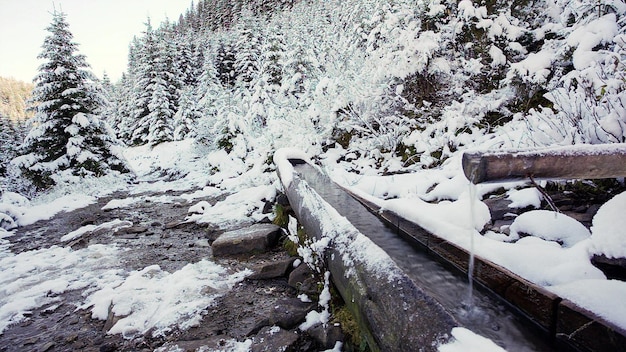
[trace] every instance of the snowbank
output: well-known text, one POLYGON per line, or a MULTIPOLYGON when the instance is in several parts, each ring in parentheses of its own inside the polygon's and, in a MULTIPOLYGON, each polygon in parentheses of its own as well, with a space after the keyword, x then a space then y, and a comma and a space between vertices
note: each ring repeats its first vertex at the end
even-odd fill
POLYGON ((533 210, 522 214, 518 216, 510 227, 510 236, 515 239, 519 238, 521 234, 526 234, 541 238, 548 241, 562 242, 564 247, 570 247, 583 240, 587 239, 591 235, 588 229, 578 221, 566 215, 554 211, 542 210, 533 210))
POLYGON ((609 258, 626 258, 626 218, 625 214, 626 206, 626 192, 615 196, 601 207, 596 214, 593 219, 590 253, 594 254, 603 255, 609 258))

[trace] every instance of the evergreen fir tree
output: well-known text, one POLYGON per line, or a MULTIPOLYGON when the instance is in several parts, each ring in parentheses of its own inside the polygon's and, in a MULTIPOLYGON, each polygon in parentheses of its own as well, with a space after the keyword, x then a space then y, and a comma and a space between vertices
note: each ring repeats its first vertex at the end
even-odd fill
POLYGON ((235 27, 236 39, 235 48, 235 67, 239 85, 243 88, 249 88, 250 82, 254 79, 258 72, 258 63, 260 55, 261 43, 261 30, 259 20, 253 16, 250 10, 246 10, 241 12, 241 16, 235 27))
POLYGON ((9 119, 9 118, 0 113, 0 177, 4 176, 6 172, 6 168, 8 163, 15 155, 17 145, 15 135, 16 137, 17 132, 13 124, 9 119))
POLYGON ((279 27, 275 26, 266 31, 265 39, 261 47, 261 51, 256 64, 259 70, 250 84, 250 94, 247 112, 247 118, 250 123, 257 131, 266 126, 268 120, 279 116, 281 107, 276 103, 281 82, 283 69, 280 62, 283 61, 284 49, 279 27))
POLYGON ((108 117, 107 121, 114 130, 117 137, 122 141, 126 143, 130 143, 132 133, 136 122, 133 114, 134 112, 136 91, 133 88, 133 77, 124 73, 116 86, 114 92, 113 104, 115 109, 112 113, 112 115, 108 117))
POLYGON ((142 88, 137 100, 136 120, 137 124, 132 134, 132 144, 139 144, 147 143, 154 144, 173 140, 173 116, 177 110, 179 90, 183 83, 180 72, 177 68, 175 60, 175 46, 172 39, 173 33, 168 23, 157 31, 152 31, 148 22, 142 55, 139 56, 140 66, 137 73, 137 80, 142 88))
POLYGON ((144 119, 150 112, 149 105, 152 99, 152 93, 153 81, 155 77, 154 64, 157 59, 157 53, 156 34, 151 26, 150 19, 146 23, 146 30, 143 37, 135 41, 133 57, 133 61, 129 61, 129 70, 133 78, 133 102, 134 108, 133 113, 129 120, 129 127, 132 126, 132 132, 129 133, 129 144, 138 145, 145 143, 149 132, 149 126, 144 119))
POLYGON ((54 12, 52 23, 47 29, 50 33, 44 42, 39 58, 46 60, 39 68, 39 73, 35 78, 35 87, 32 100, 37 103, 33 127, 26 137, 22 146, 21 155, 12 161, 33 184, 38 189, 46 188, 54 184, 53 175, 64 170, 70 170, 77 175, 103 175, 112 169, 123 172, 128 171, 124 161, 115 151, 115 140, 110 129, 96 114, 102 103, 103 99, 95 84, 96 79, 91 72, 84 56, 77 53, 77 44, 72 41, 73 36, 68 27, 64 13, 54 12))
POLYGON ((237 78, 235 68, 235 55, 234 50, 227 37, 219 42, 216 56, 215 61, 215 65, 217 72, 218 77, 223 86, 230 88, 234 87, 237 78))
POLYGON ((196 89, 189 87, 185 88, 180 95, 179 108, 174 117, 174 140, 183 140, 183 139, 195 136, 194 126, 196 125, 201 117, 200 105, 198 102, 196 89))

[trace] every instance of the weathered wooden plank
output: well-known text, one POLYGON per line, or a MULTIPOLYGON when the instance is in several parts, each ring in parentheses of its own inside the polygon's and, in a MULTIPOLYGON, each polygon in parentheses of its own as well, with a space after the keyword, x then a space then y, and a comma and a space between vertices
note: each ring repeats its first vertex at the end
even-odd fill
POLYGON ((533 150, 487 152, 473 151, 465 152, 462 159, 463 170, 467 178, 473 183, 478 183, 522 179, 530 177, 538 179, 594 179, 622 177, 626 176, 626 142, 617 144, 589 145, 581 145, 533 150))

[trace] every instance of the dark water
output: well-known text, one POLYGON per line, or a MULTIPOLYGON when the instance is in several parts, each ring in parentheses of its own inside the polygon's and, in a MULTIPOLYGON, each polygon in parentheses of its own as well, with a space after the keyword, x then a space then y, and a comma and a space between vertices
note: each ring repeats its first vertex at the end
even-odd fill
POLYGON ((489 338, 502 347, 510 351, 552 351, 546 340, 528 323, 511 312, 508 307, 486 293, 474 288, 469 302, 469 286, 467 278, 445 268, 426 253, 418 250, 397 235, 378 218, 342 189, 309 165, 297 165, 296 170, 307 183, 327 202, 352 223, 355 227, 388 253, 401 269, 421 288, 441 303, 444 308, 453 315, 460 324, 478 334, 489 338))

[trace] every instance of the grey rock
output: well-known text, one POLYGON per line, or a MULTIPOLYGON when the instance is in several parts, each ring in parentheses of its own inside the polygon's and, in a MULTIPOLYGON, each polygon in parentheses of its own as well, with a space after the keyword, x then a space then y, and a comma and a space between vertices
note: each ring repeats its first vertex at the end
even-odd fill
POLYGON ((494 230, 505 234, 508 235, 510 234, 510 226, 513 222, 513 219, 509 219, 507 220, 496 220, 493 225, 492 228, 494 230))
POLYGON ((122 316, 116 316, 113 311, 113 306, 114 305, 110 304, 108 310, 108 315, 103 328, 103 332, 108 332, 119 320, 123 318, 122 316))
POLYGON ((482 200, 488 207, 490 211, 492 219, 495 221, 496 220, 504 219, 507 213, 518 213, 518 210, 514 208, 510 208, 509 205, 513 203, 506 198, 500 197, 492 197, 494 198, 489 198, 482 200))
POLYGON ((306 264, 301 264, 290 273, 288 281, 289 285, 295 288, 299 291, 308 294, 317 293, 317 281, 315 278, 314 273, 306 264))
POLYGON ((80 225, 82 228, 82 226, 91 225, 95 223, 95 219, 93 218, 88 218, 84 220, 83 220, 80 225))
POLYGON ((22 346, 27 346, 36 344, 39 340, 39 337, 35 336, 30 338, 29 338, 24 341, 23 340, 22 346))
POLYGON ((276 245, 281 230, 279 226, 272 224, 256 224, 249 227, 224 233, 215 240, 212 244, 212 249, 214 257, 219 257, 242 254, 251 254, 260 252, 264 252, 276 245))
POLYGON ((101 345, 99 349, 100 352, 113 352, 118 350, 118 348, 116 344, 114 343, 107 343, 102 345, 101 345))
POLYGON ((176 221, 172 221, 165 224, 164 227, 166 229, 172 229, 177 227, 185 223, 182 221, 174 220, 176 221))
POLYGON ((39 351, 44 352, 51 350, 55 345, 55 343, 53 342, 48 342, 42 346, 39 351))
POLYGON ((273 309, 270 313, 269 322, 270 325, 276 325, 286 329, 291 329, 296 327, 305 320, 307 313, 314 308, 314 304, 309 302, 303 302, 297 298, 283 298, 278 301, 273 309))
POLYGON ((276 327, 265 327, 254 337, 251 349, 252 352, 264 352, 285 351, 289 351, 294 349, 299 336, 296 332, 288 331, 275 326, 276 327))
POLYGON ((213 336, 206 339, 195 340, 187 341, 181 341, 169 342, 162 346, 168 351, 171 350, 190 352, 194 352, 200 350, 206 350, 210 351, 219 350, 223 350, 226 344, 227 340, 232 340, 227 336, 219 335, 217 336, 213 336))
POLYGON ((240 339, 244 339, 258 333, 261 329, 270 325, 268 318, 263 316, 253 316, 249 317, 240 318, 237 323, 229 333, 231 335, 240 339))
POLYGON ((342 330, 339 324, 328 324, 324 325, 319 323, 318 325, 314 326, 307 330, 307 333, 313 338, 325 349, 332 349, 335 345, 337 341, 344 341, 344 335, 342 330))
POLYGON ((148 229, 147 227, 138 225, 136 226, 129 227, 127 228, 119 231, 119 232, 127 234, 138 234, 146 232, 148 229))
POLYGON ((286 258, 288 259, 279 260, 266 263, 260 264, 253 269, 254 274, 250 275, 249 279, 261 280, 282 277, 286 274, 291 267, 295 259, 296 258, 286 258))
POLYGON ((563 211, 563 214, 573 218, 578 221, 584 224, 591 224, 594 214, 586 212, 582 213, 575 211, 563 211))
POLYGON ((603 254, 593 254, 591 260, 592 264, 602 270, 606 276, 610 279, 615 279, 619 280, 626 281, 626 258, 610 258, 603 254))

